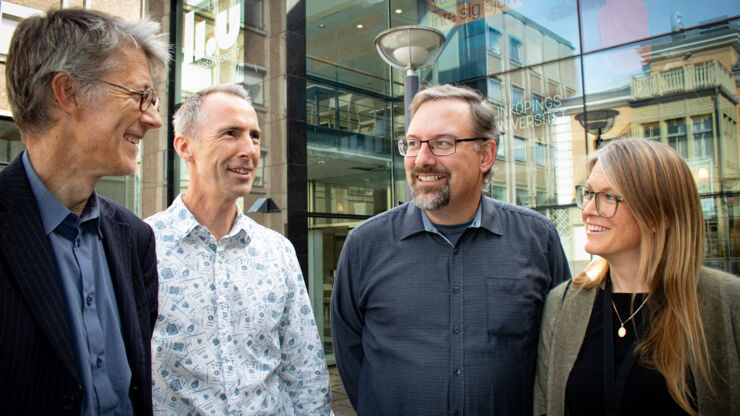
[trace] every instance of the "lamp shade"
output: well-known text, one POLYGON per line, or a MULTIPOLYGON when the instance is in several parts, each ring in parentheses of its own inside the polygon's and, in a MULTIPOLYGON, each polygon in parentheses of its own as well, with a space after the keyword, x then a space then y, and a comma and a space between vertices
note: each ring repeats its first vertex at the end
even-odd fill
POLYGON ((422 26, 399 26, 382 32, 375 38, 375 44, 379 54, 385 62, 396 68, 404 70, 415 70, 430 64, 439 56, 445 41, 444 35, 438 30, 422 26))
POLYGON ((613 127, 617 115, 619 115, 619 111, 610 109, 606 109, 604 110, 595 110, 582 113, 575 115, 576 120, 591 134, 598 135, 605 133, 613 127))

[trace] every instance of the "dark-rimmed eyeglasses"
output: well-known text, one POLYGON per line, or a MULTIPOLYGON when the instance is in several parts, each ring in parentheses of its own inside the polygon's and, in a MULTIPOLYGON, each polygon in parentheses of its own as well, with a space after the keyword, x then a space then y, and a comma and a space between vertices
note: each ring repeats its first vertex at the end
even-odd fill
POLYGON ((575 187, 576 195, 576 205, 582 210, 589 201, 593 199, 595 200, 595 207, 598 214, 602 217, 607 218, 611 218, 615 216, 620 202, 624 201, 622 198, 607 192, 595 192, 589 188, 583 185, 579 185, 575 187))
POLYGON ((152 88, 147 88, 142 91, 136 91, 131 89, 114 83, 99 79, 95 80, 125 91, 131 94, 139 95, 140 97, 139 107, 140 111, 144 112, 148 110, 151 105, 153 104, 156 111, 159 111, 159 104, 160 98, 155 96, 155 90, 152 88))
POLYGON ((489 140, 485 138, 464 138, 442 137, 426 140, 411 139, 407 138, 398 140, 398 149, 401 155, 407 157, 413 157, 417 156, 423 144, 424 143, 428 143, 431 153, 436 156, 442 156, 451 155, 456 152, 456 145, 458 142, 462 142, 482 140, 489 140))

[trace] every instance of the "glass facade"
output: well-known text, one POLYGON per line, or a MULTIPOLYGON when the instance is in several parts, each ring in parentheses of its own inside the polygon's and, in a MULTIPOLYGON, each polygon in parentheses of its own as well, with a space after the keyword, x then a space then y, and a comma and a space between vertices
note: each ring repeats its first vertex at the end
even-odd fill
POLYGON ((578 273, 591 257, 582 249, 585 233, 574 199, 574 186, 585 181, 585 159, 601 142, 622 137, 643 137, 668 143, 684 156, 694 172, 701 193, 707 230, 707 265, 740 274, 740 229, 736 224, 736 208, 740 187, 738 136, 738 86, 740 82, 740 3, 729 1, 707 1, 699 8, 690 1, 532 0, 405 0, 306 1, 306 118, 309 237, 309 279, 312 288, 322 291, 314 300, 325 304, 315 309, 326 339, 327 354, 331 352, 328 306, 338 256, 347 233, 362 220, 407 200, 403 161, 391 143, 403 135, 403 73, 384 64, 373 47, 374 36, 387 28, 416 23, 442 30, 447 41, 435 66, 420 70, 421 88, 440 83, 462 83, 484 92, 495 109, 502 133, 493 180, 484 192, 492 197, 538 210, 556 224, 573 271, 578 273))

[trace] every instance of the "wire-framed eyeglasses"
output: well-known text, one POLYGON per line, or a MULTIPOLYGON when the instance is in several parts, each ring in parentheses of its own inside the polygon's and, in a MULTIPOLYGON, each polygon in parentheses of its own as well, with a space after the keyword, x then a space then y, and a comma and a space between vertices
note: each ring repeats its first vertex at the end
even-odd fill
POLYGON ((95 80, 125 91, 131 94, 139 95, 140 97, 139 107, 140 111, 144 112, 148 110, 151 105, 153 104, 156 111, 159 111, 159 106, 160 98, 155 96, 155 90, 152 88, 147 88, 142 91, 136 91, 126 87, 114 83, 99 79, 95 80))
POLYGON ((488 140, 485 138, 466 138, 444 137, 439 137, 426 140, 411 139, 407 138, 398 140, 398 149, 401 155, 407 157, 414 157, 418 155, 423 144, 424 143, 428 143, 431 153, 436 156, 445 156, 454 154, 456 151, 456 145, 458 142, 462 142, 482 140, 488 140))
POLYGON ((582 211, 586 204, 593 199, 595 200, 595 207, 598 214, 602 217, 607 218, 611 218, 615 216, 620 202, 624 201, 622 198, 607 192, 595 192, 589 188, 583 185, 579 185, 575 187, 576 198, 576 204, 582 211))

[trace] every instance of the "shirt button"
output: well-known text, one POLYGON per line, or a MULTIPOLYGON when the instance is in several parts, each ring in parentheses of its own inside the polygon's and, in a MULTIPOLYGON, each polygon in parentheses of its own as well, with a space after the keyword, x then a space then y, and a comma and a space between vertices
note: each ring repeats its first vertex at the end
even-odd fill
POLYGON ((81 240, 79 239, 77 239, 76 242, 77 247, 80 247, 81 245, 81 240))
POLYGON ((454 371, 454 375, 459 376, 461 373, 461 369, 457 368, 459 369, 457 369, 454 371))
POLYGON ((96 363, 98 368, 100 368, 101 367, 103 363, 103 359, 100 357, 98 357, 96 363))
POLYGON ((452 291, 454 294, 458 294, 460 290, 459 287, 455 286, 456 287, 453 287, 452 291))
POLYGON ((87 305, 90 306, 92 305, 93 301, 94 300, 92 295, 90 293, 88 296, 87 294, 86 301, 87 305))
POLYGON ((453 250, 453 254, 455 255, 458 254, 458 248, 454 248, 453 250))
POLYGON ((453 331, 455 334, 459 334, 460 333, 460 329, 457 327, 456 326, 453 330, 453 331))

